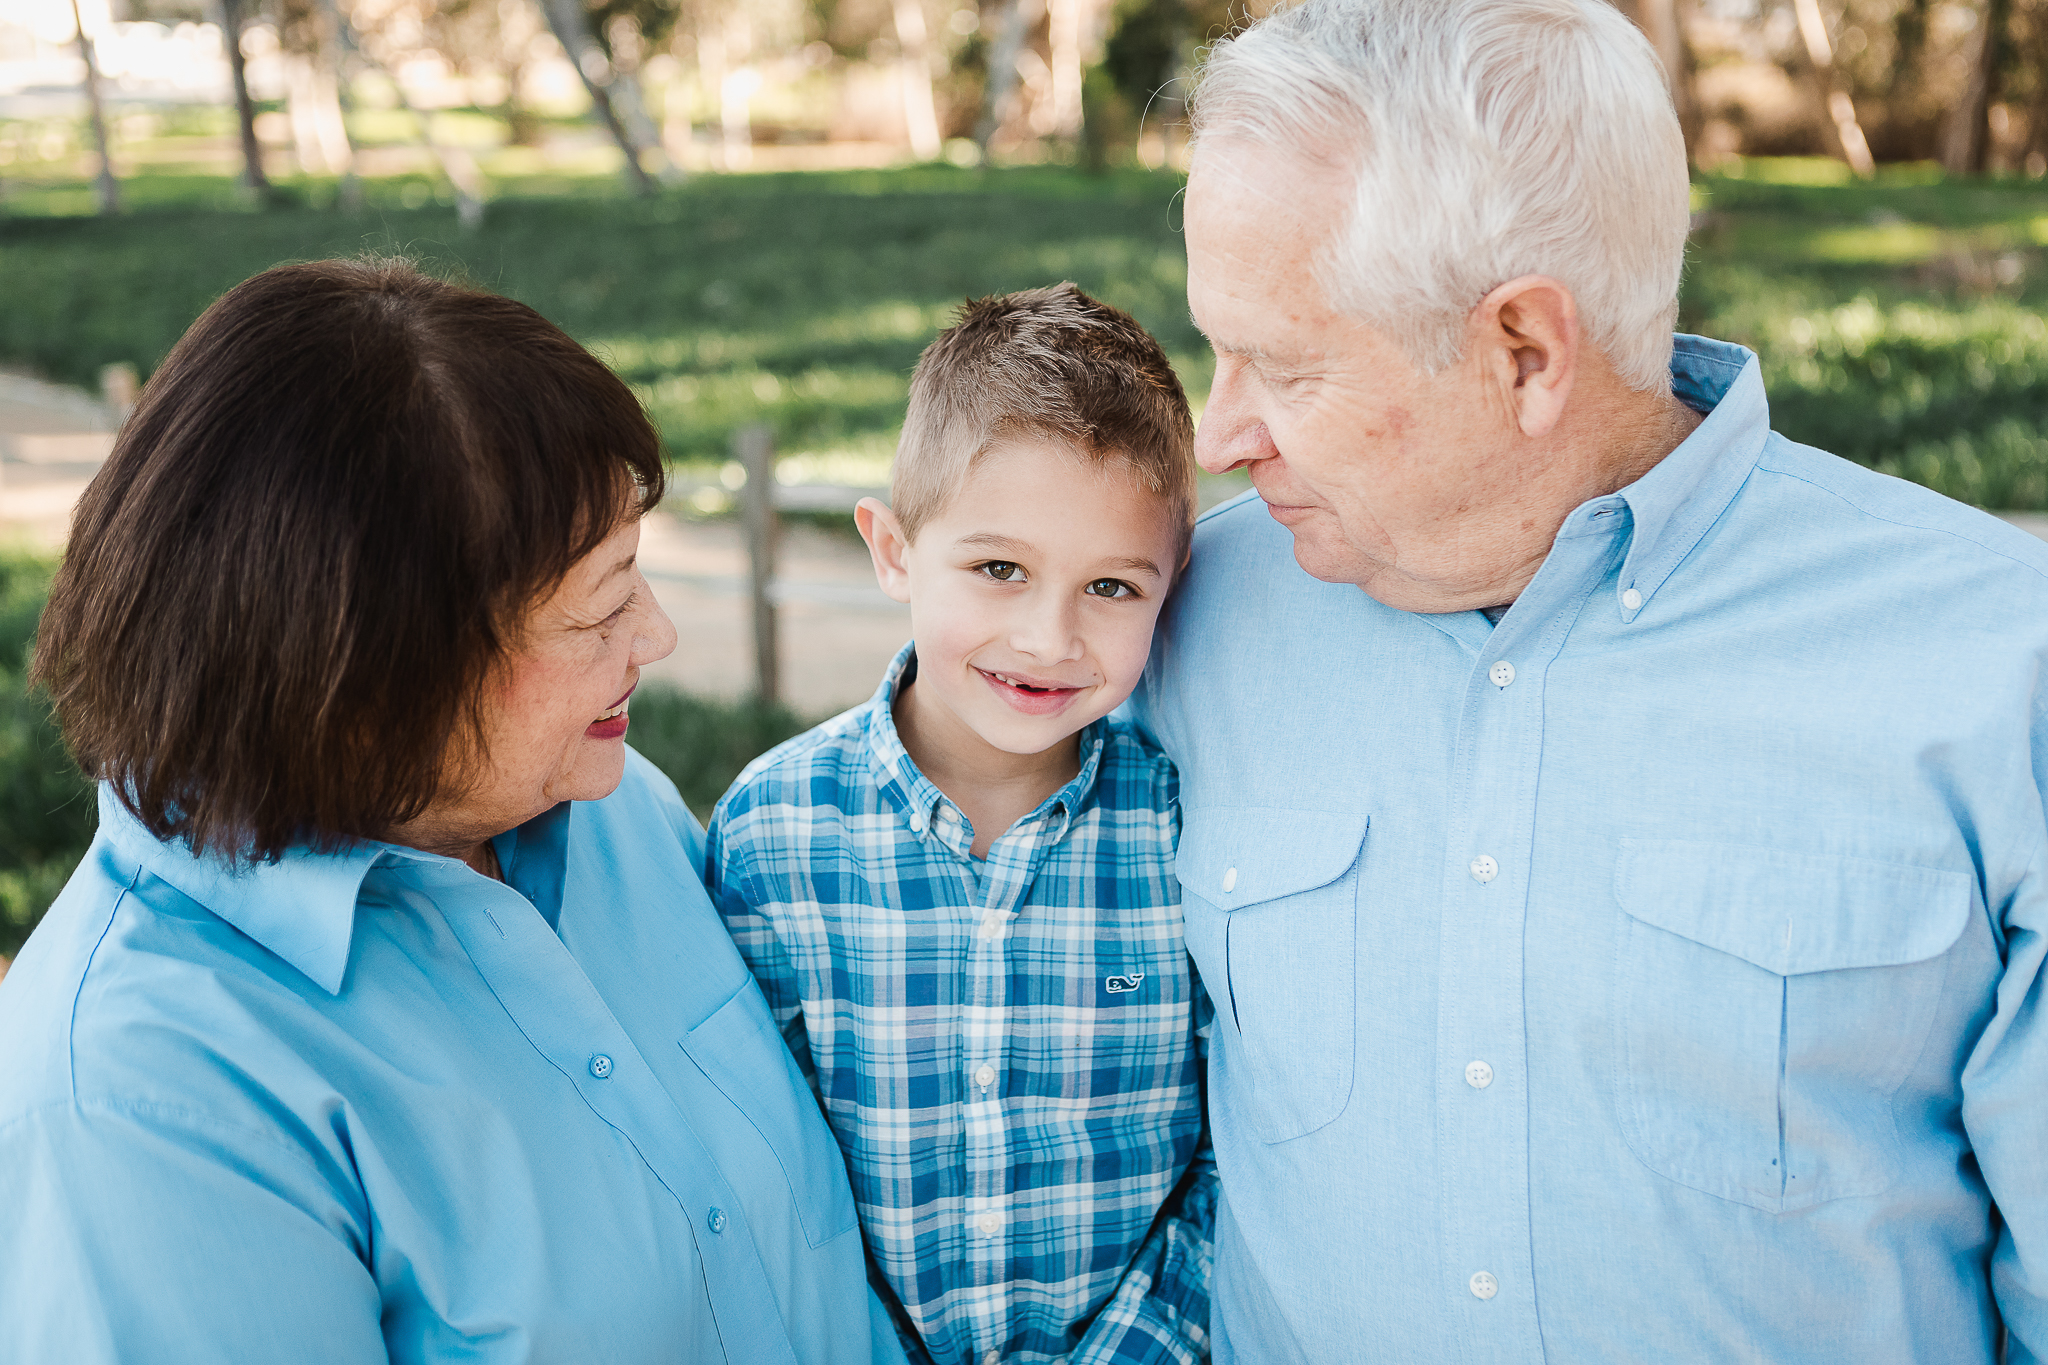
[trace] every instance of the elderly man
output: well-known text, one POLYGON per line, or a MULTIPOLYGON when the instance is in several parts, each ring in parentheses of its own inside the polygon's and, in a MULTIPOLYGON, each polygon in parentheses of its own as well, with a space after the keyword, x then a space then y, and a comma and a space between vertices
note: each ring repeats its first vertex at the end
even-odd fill
POLYGON ((1219 1362, 1991 1361, 2048 1354, 2048 1023, 2040 993, 2048 897, 2048 551, 1998 520, 1773 434, 1756 357, 1734 345, 1671 334, 1689 207, 1682 141, 1650 46, 1599 0, 1308 0, 1217 46, 1199 87, 1187 214, 1190 304, 1218 359, 1198 449, 1209 470, 1248 469, 1257 491, 1206 516, 1138 704, 1182 772, 1187 937, 1217 1006, 1210 1097, 1222 1182, 1214 1332, 1219 1362))

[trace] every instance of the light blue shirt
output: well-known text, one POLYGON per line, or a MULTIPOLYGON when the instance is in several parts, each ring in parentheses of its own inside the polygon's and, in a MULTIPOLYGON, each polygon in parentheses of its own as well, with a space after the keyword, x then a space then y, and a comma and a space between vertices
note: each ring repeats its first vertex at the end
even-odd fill
POLYGON ((506 885, 450 859, 381 843, 330 856, 299 850, 240 875, 153 838, 102 791, 100 836, 0 987, 0 1355, 7 1362, 657 1362, 900 1363, 892 1332, 866 1285, 861 1239, 839 1151, 700 882, 703 835, 666 780, 633 754, 620 789, 604 801, 564 805, 496 841, 506 885))
POLYGON ((1736 346, 1683 337, 1672 368, 1679 396, 1710 416, 1637 484, 1573 510, 1536 577, 1495 628, 1482 613, 1406 614, 1299 569, 1288 533, 1252 498, 1213 510, 1198 527, 1191 572, 1168 606, 1137 712, 1181 770, 1186 936, 1219 1012, 1212 1043, 1211 1118, 1221 1181, 1213 1319, 1218 1362, 1942 1362, 1991 1361, 2004 1318, 2015 1362, 2048 1354, 2048 1018, 2041 973, 2048 914, 2048 547, 1986 515, 1772 434, 1756 358, 1736 346))

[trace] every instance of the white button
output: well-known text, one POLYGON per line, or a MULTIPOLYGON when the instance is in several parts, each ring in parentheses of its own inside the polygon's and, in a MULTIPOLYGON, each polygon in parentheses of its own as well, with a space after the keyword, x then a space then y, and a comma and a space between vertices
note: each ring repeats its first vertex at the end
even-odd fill
POLYGON ((1470 1292, 1476 1297, 1482 1300, 1489 1300, 1497 1295, 1499 1286, 1495 1277, 1487 1272, 1481 1271, 1473 1274, 1468 1281, 1470 1292))
POLYGON ((1465 1081, 1474 1089, 1484 1089, 1490 1085, 1494 1077, 1493 1070, 1488 1063, 1482 1060, 1475 1060, 1468 1063, 1464 1071, 1465 1081))
POLYGON ((990 1349, 985 1351, 981 1359, 981 1365, 999 1365, 1000 1355, 996 1349, 990 1349))
POLYGON ((1621 595, 1621 602, 1624 608, 1630 611, 1635 611, 1641 607, 1643 600, 1641 593, 1632 587, 1623 591, 1621 595))
POLYGON ((1483 854, 1474 858, 1470 864, 1470 874, 1477 882, 1488 883, 1497 877, 1500 868, 1494 858, 1483 854))
POLYGON ((991 1211, 982 1213, 975 1221, 975 1227, 984 1236, 993 1237, 1001 1230, 1003 1219, 998 1213, 991 1211))
POLYGON ((996 938, 1001 934, 1003 925, 1002 917, 999 912, 990 912, 980 924, 977 931, 979 937, 984 940, 991 940, 996 938))
POLYGON ((1224 874, 1221 885, 1224 892, 1228 893, 1234 890, 1238 875, 1236 867, 1230 867, 1224 874))
POLYGON ((925 820, 922 812, 913 812, 909 819, 909 825, 913 832, 922 832, 925 826, 925 820))
POLYGON ((1489 671, 1489 678, 1498 688, 1505 688, 1513 682, 1515 677, 1515 669, 1510 662, 1503 660, 1493 664, 1489 671))
POLYGON ((996 1078, 996 1072, 992 1066, 984 1064, 973 1073, 973 1079, 976 1085, 984 1090, 988 1089, 993 1083, 996 1078))

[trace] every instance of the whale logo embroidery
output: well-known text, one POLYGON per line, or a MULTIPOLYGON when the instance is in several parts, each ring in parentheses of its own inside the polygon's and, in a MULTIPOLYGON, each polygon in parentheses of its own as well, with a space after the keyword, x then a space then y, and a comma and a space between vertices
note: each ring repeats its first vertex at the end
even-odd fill
POLYGON ((1144 979, 1143 972, 1129 975, 1112 975, 1105 978, 1105 988, 1108 993, 1124 993, 1136 991, 1144 979))

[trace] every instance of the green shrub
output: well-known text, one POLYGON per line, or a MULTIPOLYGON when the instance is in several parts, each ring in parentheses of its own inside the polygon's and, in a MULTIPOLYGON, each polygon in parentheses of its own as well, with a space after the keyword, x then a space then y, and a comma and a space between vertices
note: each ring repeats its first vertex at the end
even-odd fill
POLYGON ((765 705, 754 699, 730 702, 694 696, 669 687, 649 684, 637 691, 632 702, 629 742, 676 783, 686 803, 703 820, 739 772, 752 759, 811 724, 783 705, 765 705))
POLYGON ((12 956, 62 886, 97 829, 94 790, 66 754, 43 699, 26 691, 26 676, 29 648, 53 567, 49 562, 16 554, 0 556, 0 955, 12 956))

